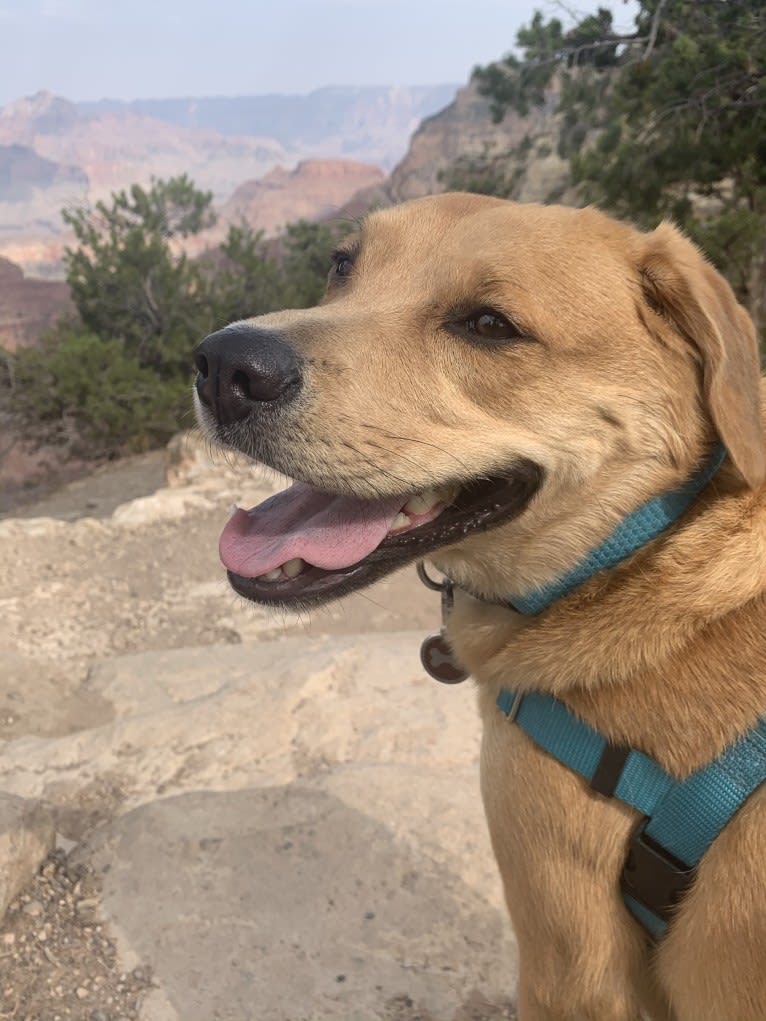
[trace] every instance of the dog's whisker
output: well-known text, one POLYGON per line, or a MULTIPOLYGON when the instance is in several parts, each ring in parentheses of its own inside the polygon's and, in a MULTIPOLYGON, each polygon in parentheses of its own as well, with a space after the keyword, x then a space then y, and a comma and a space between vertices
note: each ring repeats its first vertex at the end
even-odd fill
POLYGON ((387 439, 393 440, 399 442, 419 444, 433 449, 455 461, 467 475, 474 475, 469 466, 453 453, 438 445, 421 439, 416 437, 401 436, 381 430, 381 434, 387 439))

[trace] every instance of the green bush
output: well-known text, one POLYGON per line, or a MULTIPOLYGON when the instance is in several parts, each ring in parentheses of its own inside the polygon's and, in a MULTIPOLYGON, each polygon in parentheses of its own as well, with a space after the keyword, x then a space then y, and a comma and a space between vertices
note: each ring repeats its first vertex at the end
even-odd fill
POLYGON ((67 211, 64 215, 79 244, 66 252, 67 278, 78 315, 49 332, 37 347, 20 350, 3 374, 6 394, 3 404, 38 433, 54 435, 63 423, 73 423, 91 454, 144 450, 163 443, 177 430, 190 423, 193 349, 206 334, 231 322, 286 307, 314 305, 323 291, 331 251, 340 233, 329 226, 302 221, 289 225, 280 245, 267 246, 261 234, 244 225, 232 227, 218 253, 197 262, 180 253, 175 240, 195 234, 213 224, 210 193, 200 192, 186 176, 154 183, 148 190, 136 185, 112 196, 112 202, 67 211))
POLYGON ((63 330, 46 336, 39 347, 22 349, 16 357, 14 402, 16 410, 29 420, 52 423, 64 420, 74 422, 90 450, 101 452, 145 450, 164 442, 176 431, 189 407, 189 379, 163 379, 152 369, 140 366, 136 360, 127 354, 121 342, 114 339, 104 341, 92 334, 63 330))

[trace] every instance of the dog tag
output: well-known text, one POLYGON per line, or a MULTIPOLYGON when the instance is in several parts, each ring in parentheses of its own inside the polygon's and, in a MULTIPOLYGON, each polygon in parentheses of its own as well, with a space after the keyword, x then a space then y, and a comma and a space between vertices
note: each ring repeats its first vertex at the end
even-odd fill
POLYGON ((427 636, 422 643, 420 652, 422 665, 428 674, 437 681, 447 684, 457 684, 466 680, 469 675, 455 658, 445 635, 439 631, 427 636))
POLYGON ((466 680, 469 675, 455 657, 445 633, 446 624, 453 605, 453 585, 450 579, 446 577, 440 583, 431 578, 426 571, 424 562, 418 563, 417 572, 420 579, 428 588, 441 593, 441 605, 442 629, 427 636, 422 643, 420 652, 421 662, 425 670, 433 679, 446 684, 457 684, 466 680))

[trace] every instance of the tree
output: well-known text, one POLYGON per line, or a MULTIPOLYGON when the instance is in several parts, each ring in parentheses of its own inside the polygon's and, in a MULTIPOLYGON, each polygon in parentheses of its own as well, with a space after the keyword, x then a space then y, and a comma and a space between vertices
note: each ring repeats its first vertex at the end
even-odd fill
POLYGON ((67 211, 64 216, 79 243, 66 252, 67 277, 78 316, 60 324, 35 348, 22 349, 7 368, 7 383, 14 412, 47 438, 65 422, 74 424, 90 453, 146 449, 166 441, 189 418, 193 348, 208 333, 230 322, 282 308, 313 305, 321 296, 338 231, 325 225, 300 221, 287 227, 282 243, 268 242, 245 224, 231 227, 221 248, 196 261, 184 254, 181 242, 214 224, 210 193, 198 190, 185 175, 167 181, 155 180, 147 190, 138 185, 112 195, 111 201, 67 211))
POLYGON ((94 209, 80 207, 63 212, 64 220, 73 229, 78 245, 66 250, 67 281, 82 324, 89 333, 105 339, 118 339, 127 355, 164 378, 171 378, 188 366, 190 352, 206 319, 207 291, 202 270, 172 244, 213 225, 215 218, 211 209, 212 193, 197 190, 185 174, 172 180, 154 180, 148 190, 137 184, 112 196, 111 203, 98 202, 94 209))
POLYGON ((665 216, 674 219, 703 247, 728 277, 761 331, 766 331, 766 8, 761 0, 640 0, 634 33, 615 34, 610 12, 603 7, 565 34, 557 18, 546 23, 539 12, 517 38, 525 59, 513 57, 475 72, 481 90, 492 99, 494 117, 501 118, 510 107, 522 114, 557 93, 562 120, 560 151, 569 158, 574 181, 580 185, 582 198, 650 228, 665 216))
POLYGON ((244 222, 239 225, 232 225, 223 244, 213 256, 213 263, 208 273, 208 289, 210 304, 217 326, 276 310, 284 306, 284 289, 283 270, 276 258, 268 251, 262 231, 255 231, 244 222))
POLYGON ((77 425, 81 440, 77 453, 109 453, 121 450, 144 451, 165 442, 178 428, 189 405, 189 381, 185 378, 165 380, 127 354, 123 345, 116 339, 103 339, 82 331, 80 324, 61 327, 45 336, 38 347, 20 349, 16 359, 13 410, 46 439, 64 421, 77 425))
POLYGON ((572 157, 575 179, 583 183, 585 197, 594 199, 618 213, 652 227, 661 217, 671 217, 707 250, 727 276, 762 332, 766 325, 766 11, 761 0, 656 0, 642 5, 637 31, 648 40, 642 50, 626 58, 609 97, 607 116, 594 143, 572 157))
POLYGON ((300 308, 317 304, 326 287, 331 251, 348 231, 348 226, 342 222, 326 223, 299 220, 287 225, 283 239, 283 258, 282 265, 285 283, 283 298, 285 307, 300 308))
POLYGON ((555 17, 546 23, 541 12, 536 11, 529 26, 522 26, 517 33, 516 41, 523 54, 523 60, 510 53, 502 60, 483 67, 475 67, 473 74, 481 92, 491 98, 493 119, 498 123, 510 107, 525 117, 533 106, 543 106, 547 100, 552 78, 562 70, 577 70, 588 67, 604 70, 615 66, 618 61, 618 48, 625 37, 614 35, 612 14, 608 9, 600 7, 595 15, 588 15, 572 29, 565 33, 561 21, 555 17))

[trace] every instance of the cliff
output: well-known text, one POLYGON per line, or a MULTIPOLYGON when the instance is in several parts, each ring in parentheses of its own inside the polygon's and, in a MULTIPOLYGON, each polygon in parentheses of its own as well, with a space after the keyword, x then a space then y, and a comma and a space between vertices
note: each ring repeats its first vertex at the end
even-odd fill
POLYGON ((474 158, 490 158, 496 173, 507 183, 508 197, 525 202, 559 201, 568 204, 578 204, 578 196, 572 187, 568 164, 557 152, 561 116, 556 113, 557 97, 553 89, 545 106, 531 110, 528 116, 523 117, 511 111, 497 124, 492 119, 489 100, 481 96, 475 83, 471 82, 458 91, 451 103, 438 113, 424 119, 412 136, 408 150, 383 184, 358 193, 343 209, 342 215, 357 216, 375 206, 392 204, 446 190, 455 168, 468 168, 474 158))

